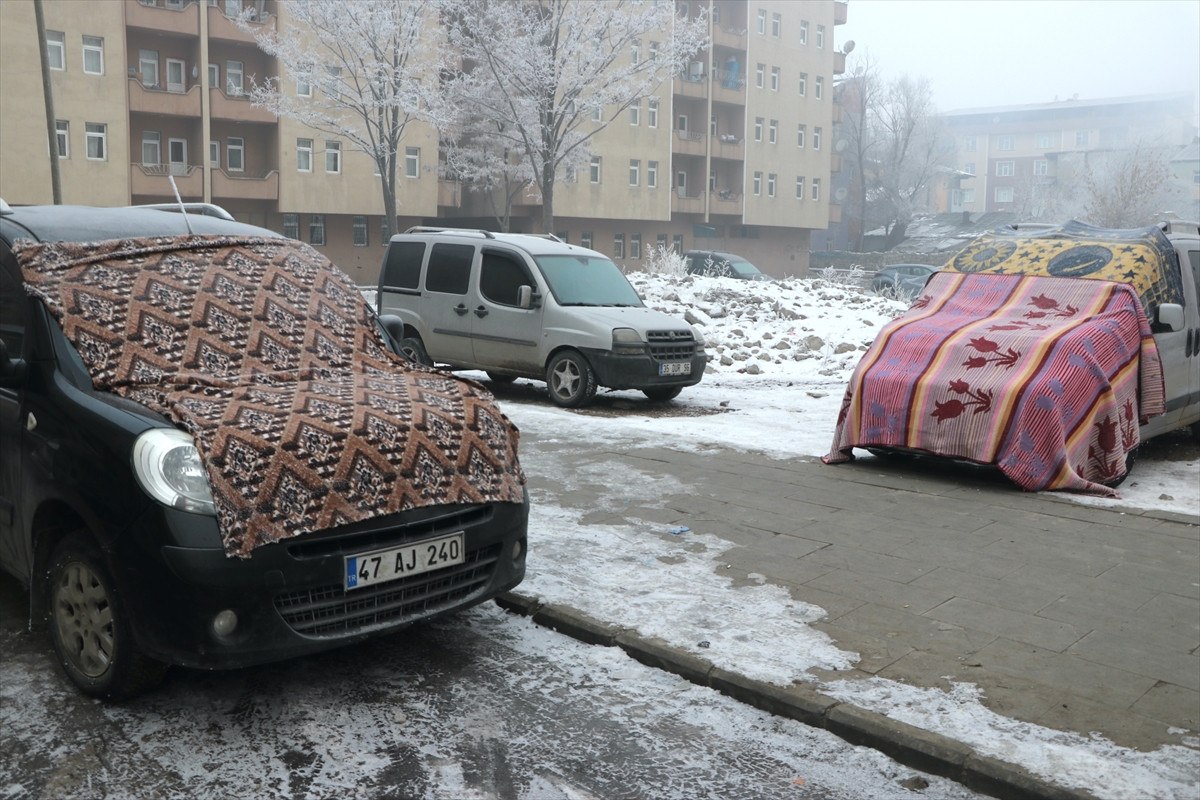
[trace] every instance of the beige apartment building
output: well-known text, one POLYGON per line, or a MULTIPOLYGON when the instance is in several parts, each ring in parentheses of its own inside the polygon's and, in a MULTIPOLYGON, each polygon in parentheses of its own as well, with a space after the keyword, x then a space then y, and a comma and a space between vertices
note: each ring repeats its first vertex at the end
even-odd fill
MULTIPOLYGON (((172 178, 185 201, 216 202, 238 218, 311 243, 364 285, 375 281, 383 245, 391 233, 371 158, 335 138, 254 107, 245 96, 251 81, 278 74, 278 66, 230 18, 250 6, 258 29, 286 25, 287 3, 271 0, 44 0, 47 54, 50 64, 63 202, 98 206, 173 201, 172 178)), ((555 187, 556 234, 607 253, 626 268, 637 269, 656 245, 726 250, 742 254, 774 275, 803 274, 807 269, 810 233, 839 218, 841 208, 829 197, 837 114, 832 98, 833 77, 844 70, 845 56, 835 48, 835 26, 846 21, 847 3, 825 0, 679 0, 679 14, 709 15, 711 45, 655 96, 644 98, 596 136, 588 172, 555 187)), ((12 205, 52 202, 49 156, 33 0, 0 1, 0 195, 12 205)), ((397 228, 434 223, 496 227, 471 189, 439 178, 438 132, 421 122, 408 126, 399 156, 397 228)), ((512 229, 534 231, 542 213, 535 188, 523 194, 513 212, 512 229)))

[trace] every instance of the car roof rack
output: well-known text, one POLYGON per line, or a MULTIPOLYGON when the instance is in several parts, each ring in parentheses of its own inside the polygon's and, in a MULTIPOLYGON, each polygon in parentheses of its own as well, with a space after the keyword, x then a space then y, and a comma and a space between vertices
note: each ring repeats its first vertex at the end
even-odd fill
POLYGON ((13 208, 0 196, 0 215, 10 215, 14 213, 13 208))
POLYGON ((1195 234, 1200 234, 1200 223, 1193 221, 1177 219, 1160 222, 1158 227, 1166 234, 1180 233, 1195 234))
POLYGON ((422 233, 441 233, 464 234, 477 234, 481 235, 485 238, 492 239, 496 238, 492 232, 482 229, 456 228, 450 227, 428 226, 413 226, 404 231, 405 234, 422 233))
POLYGON ((179 212, 181 209, 187 213, 191 213, 218 218, 229 221, 236 221, 233 215, 220 206, 210 203, 196 202, 182 203, 175 203, 146 204, 130 206, 132 208, 144 208, 179 212))

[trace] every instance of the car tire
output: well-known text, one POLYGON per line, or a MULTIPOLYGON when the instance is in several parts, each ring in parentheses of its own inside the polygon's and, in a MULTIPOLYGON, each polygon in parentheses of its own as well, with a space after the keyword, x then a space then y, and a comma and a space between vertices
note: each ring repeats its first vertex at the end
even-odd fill
POLYGON ((1122 475, 1109 481, 1103 483, 1104 486, 1115 489, 1123 483, 1130 475, 1137 460, 1140 448, 1140 444, 1126 453, 1125 464, 1125 470, 1122 475))
POLYGON ((510 384, 516 380, 516 376, 489 371, 486 372, 490 381, 500 384, 510 384))
POLYGON ((674 387, 667 387, 644 389, 642 391, 651 402, 660 403, 671 401, 681 393, 683 387, 676 386, 674 387))
POLYGON ((914 453, 883 447, 866 447, 867 451, 874 456, 882 460, 895 463, 899 463, 913 460, 916 457, 914 453))
POLYGON ((400 353, 411 361, 422 366, 433 367, 433 362, 427 353, 421 339, 417 336, 412 336, 403 338, 399 342, 399 347, 400 353))
POLYGON ((129 616, 119 589, 104 560, 91 540, 79 531, 67 535, 57 546, 51 559, 47 589, 50 635, 59 662, 68 679, 85 695, 107 700, 124 700, 146 691, 161 683, 167 665, 141 654, 133 637, 129 616))
POLYGON ((587 360, 582 354, 572 350, 565 350, 555 355, 549 362, 546 372, 546 382, 550 397, 555 404, 565 408, 574 408, 584 406, 594 398, 597 388, 595 374, 587 360))

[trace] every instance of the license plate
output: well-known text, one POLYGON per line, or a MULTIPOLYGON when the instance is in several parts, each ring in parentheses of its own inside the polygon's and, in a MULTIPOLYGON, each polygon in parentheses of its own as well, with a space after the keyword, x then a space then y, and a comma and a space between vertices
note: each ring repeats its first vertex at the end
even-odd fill
POLYGON ((345 557, 345 590, 360 588, 463 563, 465 559, 464 536, 462 532, 439 538, 426 540, 403 546, 345 557))
POLYGON ((692 366, 690 361, 686 362, 663 363, 659 365, 659 376, 666 376, 690 375, 692 366))

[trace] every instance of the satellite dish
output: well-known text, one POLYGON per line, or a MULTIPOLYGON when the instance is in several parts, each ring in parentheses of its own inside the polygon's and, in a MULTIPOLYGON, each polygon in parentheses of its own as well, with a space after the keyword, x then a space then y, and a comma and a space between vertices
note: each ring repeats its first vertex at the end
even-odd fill
POLYGON ((847 55, 851 53, 855 47, 855 43, 853 40, 849 40, 844 43, 842 50, 843 54, 847 55))
POLYGON ((848 141, 844 138, 840 138, 835 142, 834 147, 834 151, 838 153, 842 152, 846 149, 848 145, 848 141))
POLYGON ((848 193, 846 187, 838 187, 834 193, 834 198, 836 202, 840 203, 845 200, 848 193))

